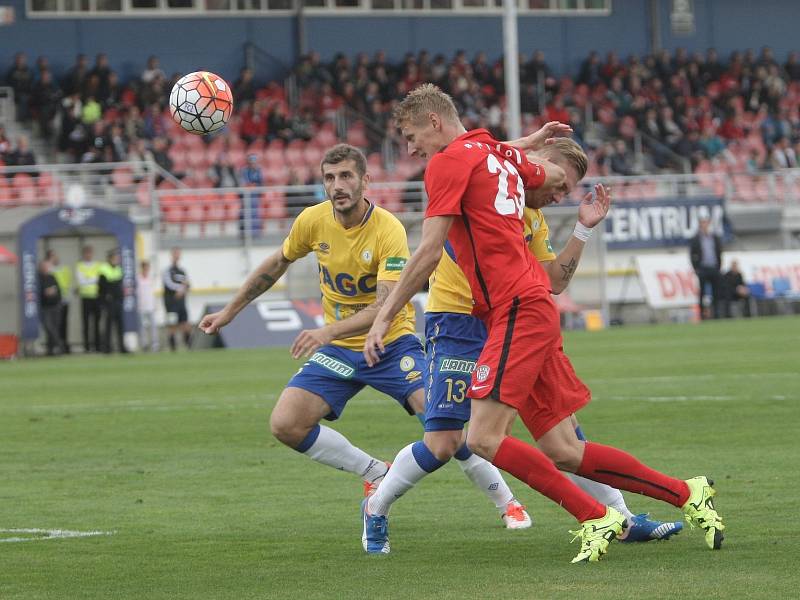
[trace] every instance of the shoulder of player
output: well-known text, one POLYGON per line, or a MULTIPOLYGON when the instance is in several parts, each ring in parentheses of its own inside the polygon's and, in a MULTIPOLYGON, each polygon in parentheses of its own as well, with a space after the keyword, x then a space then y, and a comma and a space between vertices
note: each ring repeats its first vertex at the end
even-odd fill
POLYGON ((303 209, 294 220, 294 224, 310 227, 317 223, 323 222, 327 219, 332 219, 332 212, 330 204, 327 200, 303 209))
POLYGON ((378 233, 378 235, 385 234, 393 234, 399 231, 405 236, 406 235, 405 228, 400 220, 391 212, 377 205, 373 205, 372 212, 366 224, 372 224, 378 233))
POLYGON ((536 209, 528 207, 524 207, 524 219, 530 223, 538 222, 542 225, 546 224, 545 218, 543 213, 540 209, 536 209))

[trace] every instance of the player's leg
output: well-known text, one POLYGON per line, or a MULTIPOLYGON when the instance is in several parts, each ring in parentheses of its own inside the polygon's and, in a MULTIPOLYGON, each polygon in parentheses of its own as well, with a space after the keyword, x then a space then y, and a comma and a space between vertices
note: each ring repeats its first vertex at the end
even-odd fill
POLYGON ((425 426, 424 438, 403 448, 393 462, 389 474, 381 483, 378 493, 369 500, 367 512, 386 516, 392 503, 428 474, 436 470, 455 456, 467 478, 488 496, 509 528, 525 528, 531 526, 530 518, 517 501, 496 467, 471 453, 464 444, 463 430, 470 411, 465 392, 469 385, 470 373, 485 338, 483 326, 471 316, 442 313, 426 322, 429 352, 423 357, 419 343, 413 336, 405 336, 389 345, 380 363, 371 369, 368 384, 400 400, 405 397, 405 405, 415 412, 425 426), (426 374, 425 381, 412 376, 419 367, 426 374), (454 344, 449 341, 456 335, 460 343, 454 344))
POLYGON ((188 320, 188 313, 185 301, 180 307, 178 319, 179 321, 179 328, 182 333, 183 342, 188 350, 191 346, 192 327, 188 320))
MULTIPOLYGON (((624 542, 644 542, 654 540, 664 540, 680 532, 683 528, 683 522, 663 522, 649 519, 647 514, 633 514, 628 507, 622 494, 619 490, 605 484, 582 477, 573 473, 567 473, 573 482, 601 503, 614 508, 626 517, 627 523, 626 529, 618 539, 624 542)), ((569 420, 578 440, 586 441, 586 438, 576 418, 573 414, 569 420)))
POLYGON ((619 489, 642 494, 664 501, 684 510, 688 519, 706 530, 706 542, 714 549, 720 548, 724 526, 713 507, 712 496, 716 493, 705 477, 685 481, 668 476, 645 465, 631 455, 619 449, 577 439, 570 415, 577 411, 583 398, 588 398, 589 391, 576 375, 570 362, 560 348, 544 363, 532 397, 532 411, 522 418, 527 419, 542 450, 562 469, 619 489))
POLYGON ((172 303, 170 304, 166 304, 166 319, 168 338, 168 343, 171 351, 173 352, 177 351, 176 336, 179 320, 179 315, 177 307, 172 303))
POLYGON ((685 481, 668 476, 645 465, 628 453, 609 446, 578 440, 574 433, 571 421, 567 419, 554 427, 537 440, 541 448, 555 463, 559 468, 614 487, 649 496, 664 501, 685 511, 687 518, 705 530, 707 544, 713 549, 719 549, 723 538, 722 533, 724 525, 714 509, 711 499, 715 492, 705 477, 685 481))
MULTIPOLYGON (((560 329, 555 306, 548 296, 515 299, 504 307, 494 307, 488 325, 488 338, 474 373, 469 393, 472 401, 472 416, 467 442, 470 449, 551 499, 573 515, 583 526, 574 534, 581 539, 581 548, 573 562, 598 560, 607 550, 609 544, 624 528, 626 518, 613 508, 602 505, 567 478, 541 450, 508 434, 508 428, 519 410, 522 415, 532 401, 531 395, 544 363, 560 344, 560 329)), ((536 439, 536 429, 523 419, 536 439)))
POLYGON ((450 430, 447 431, 426 432, 423 440, 417 440, 401 449, 391 463, 391 467, 374 492, 369 498, 366 509, 369 514, 387 516, 392 505, 396 501, 425 477, 445 464, 456 454, 461 443, 462 431, 450 430))
POLYGON ((333 429, 319 424, 322 419, 328 417, 333 411, 332 407, 319 395, 297 387, 287 387, 283 391, 270 417, 271 432, 278 440, 315 461, 328 466, 355 474, 367 481, 372 481, 381 477, 386 473, 386 464, 355 446, 340 433, 333 429))

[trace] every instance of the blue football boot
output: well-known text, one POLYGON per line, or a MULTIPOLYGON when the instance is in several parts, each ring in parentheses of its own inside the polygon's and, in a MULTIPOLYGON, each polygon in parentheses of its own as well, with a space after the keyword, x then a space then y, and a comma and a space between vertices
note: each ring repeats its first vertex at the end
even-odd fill
POLYGON ((390 548, 388 537, 388 516, 370 515, 367 511, 367 504, 370 498, 364 498, 361 504, 361 512, 363 525, 362 536, 362 546, 367 553, 376 554, 389 554, 390 548))
POLYGON ((648 519, 648 514, 639 514, 629 520, 629 526, 623 537, 619 538, 621 542, 645 542, 653 540, 665 540, 674 535, 679 533, 683 528, 683 524, 681 521, 675 522, 662 522, 648 519))

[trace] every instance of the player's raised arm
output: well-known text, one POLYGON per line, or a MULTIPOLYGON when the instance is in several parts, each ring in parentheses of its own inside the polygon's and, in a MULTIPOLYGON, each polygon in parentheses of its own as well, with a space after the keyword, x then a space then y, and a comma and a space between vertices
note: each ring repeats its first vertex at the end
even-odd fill
POLYGON ((374 320, 365 342, 364 354, 367 365, 372 366, 380 360, 380 353, 384 351, 383 339, 388 331, 394 317, 424 285, 440 261, 444 244, 453 218, 452 216, 436 216, 426 218, 423 223, 421 242, 403 270, 399 280, 389 294, 374 320))
POLYGON ((573 232, 564 248, 558 255, 554 261, 542 263, 550 279, 553 293, 559 294, 568 286, 576 270, 586 243, 591 235, 593 228, 605 218, 609 211, 611 199, 611 190, 598 182, 594 187, 594 193, 588 192, 583 199, 579 207, 578 218, 573 232))
POLYGON ((221 311, 204 316, 197 327, 207 334, 213 334, 232 321, 239 312, 253 300, 272 287, 285 272, 291 263, 284 255, 282 249, 278 249, 261 263, 248 277, 236 294, 221 311))
POLYGON ((570 125, 556 121, 551 121, 544 124, 539 130, 521 138, 502 143, 519 149, 525 152, 530 152, 539 150, 548 144, 553 142, 557 136, 569 136, 573 131, 570 125))

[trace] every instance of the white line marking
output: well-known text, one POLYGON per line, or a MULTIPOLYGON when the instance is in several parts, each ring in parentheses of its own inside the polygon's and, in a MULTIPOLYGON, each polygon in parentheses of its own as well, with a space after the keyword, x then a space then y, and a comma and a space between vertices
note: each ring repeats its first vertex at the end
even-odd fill
POLYGON ((107 536, 114 535, 117 531, 78 531, 55 529, 27 528, 11 528, 9 529, 0 529, 0 533, 25 534, 33 534, 32 536, 26 537, 0 537, 0 543, 7 542, 22 542, 48 540, 53 539, 76 538, 99 536, 107 536))
POLYGON ((772 373, 745 373, 676 375, 654 376, 643 375, 638 377, 627 377, 629 376, 598 378, 587 378, 587 381, 593 384, 600 383, 616 383, 645 381, 654 382, 665 382, 667 383, 679 381, 712 381, 716 379, 723 379, 727 381, 734 379, 762 379, 766 378, 773 379, 779 378, 800 379, 800 373, 794 372, 774 372, 772 373))
POLYGON ((744 396, 718 395, 702 395, 688 396, 684 395, 668 396, 593 396, 593 400, 602 401, 636 401, 659 402, 679 402, 702 401, 720 401, 743 400, 747 399, 750 401, 794 400, 797 398, 783 395, 774 395, 757 398, 748 398, 744 396))

